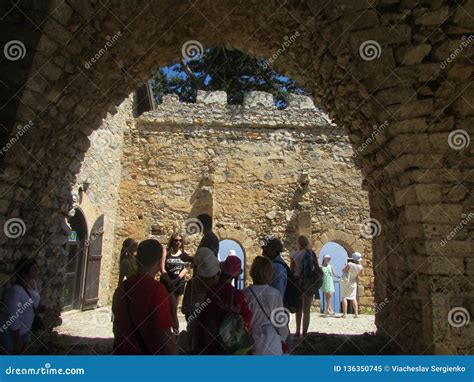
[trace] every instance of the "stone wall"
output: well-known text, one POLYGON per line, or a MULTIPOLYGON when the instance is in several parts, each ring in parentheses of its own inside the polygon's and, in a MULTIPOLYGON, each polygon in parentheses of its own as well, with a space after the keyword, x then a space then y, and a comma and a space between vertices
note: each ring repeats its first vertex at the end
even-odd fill
MULTIPOLYGON (((35 256, 41 264, 40 277, 48 316, 55 320, 59 314, 60 264, 67 237, 64 221, 70 208, 69 192, 89 145, 89 135, 101 126, 102 118, 148 78, 155 68, 182 60, 184 43, 197 40, 204 48, 221 45, 229 46, 268 60, 268 64, 291 79, 299 80, 337 123, 348 130, 350 141, 359 154, 362 173, 369 192, 371 217, 378 220, 383 230, 373 241, 376 303, 388 302, 377 310, 376 322, 380 333, 390 342, 399 344, 405 353, 472 353, 474 346, 473 325, 453 325, 452 316, 461 309, 470 318, 474 313, 472 218, 465 226, 462 219, 473 211, 473 161, 472 126, 474 111, 472 48, 474 1, 414 1, 410 0, 358 1, 349 0, 294 2, 242 2, 236 5, 234 1, 200 2, 198 6, 184 2, 133 2, 84 0, 80 1, 51 1, 49 12, 38 10, 29 3, 16 4, 4 2, 4 40, 21 40, 27 53, 6 65, 4 55, 0 56, 7 91, 0 112, 7 126, 24 126, 32 120, 32 128, 4 155, 0 183, 0 223, 3 227, 11 219, 20 219, 24 225, 23 234, 15 238, 2 235, 0 242, 1 273, 10 275, 13 262, 21 255, 35 256), (286 41, 297 32, 299 37, 289 47, 286 41), (372 129, 385 122, 386 129, 372 129), (37 45, 34 35, 41 34, 37 45)), ((8 142, 17 134, 12 130, 8 142)))
POLYGON ((102 253, 99 288, 99 306, 108 303, 110 276, 111 272, 115 265, 114 248, 114 234, 117 217, 119 190, 121 178, 121 164, 124 132, 134 125, 133 105, 133 96, 128 96, 118 108, 115 114, 107 114, 100 128, 92 133, 90 137, 91 145, 85 156, 80 172, 77 177, 74 189, 79 194, 79 189, 86 187, 85 195, 81 195, 80 202, 75 206, 80 208, 85 215, 89 236, 91 235, 91 228, 98 217, 103 214, 105 219, 103 232, 102 253))
MULTIPOLYGON (((243 105, 227 105, 225 92, 204 93, 200 91, 196 104, 179 103, 176 96, 165 96, 163 103, 154 111, 143 114, 125 137, 122 180, 120 192, 120 222, 115 232, 117 245, 130 236, 140 240, 154 235, 164 244, 173 230, 186 231, 188 220, 202 212, 212 213, 215 220, 216 232, 221 239, 233 239, 243 246, 247 268, 255 256, 261 253, 258 243, 259 234, 272 233, 283 238, 287 253, 294 250, 297 233, 311 233, 313 245, 317 251, 327 241, 337 241, 349 251, 357 250, 365 254, 365 264, 369 270, 361 280, 360 301, 366 308, 373 305, 373 282, 371 241, 360 236, 360 223, 369 217, 368 195, 362 188, 362 178, 353 161, 352 150, 345 131, 333 124, 316 108, 307 96, 291 96, 288 109, 276 111, 271 94, 259 92, 246 93, 243 105), (310 222, 305 225, 303 217, 309 215, 310 222)), ((192 254, 201 235, 187 235, 189 249, 192 254)))

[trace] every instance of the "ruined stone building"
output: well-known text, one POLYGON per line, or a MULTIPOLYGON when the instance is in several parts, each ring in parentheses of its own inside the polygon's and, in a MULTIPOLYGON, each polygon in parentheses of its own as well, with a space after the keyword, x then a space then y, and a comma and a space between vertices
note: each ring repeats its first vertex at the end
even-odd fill
MULTIPOLYGON (((353 153, 345 131, 328 121, 307 96, 291 95, 288 109, 276 110, 271 94, 259 92, 247 92, 243 105, 228 105, 225 92, 199 93, 196 104, 181 104, 174 95, 165 96, 162 105, 135 118, 133 95, 121 105, 117 114, 108 116, 91 138, 92 144, 86 155, 74 189, 78 201, 74 207, 80 210, 71 220, 73 228, 77 231, 79 215, 84 217, 87 228, 82 237, 91 247, 102 241, 99 274, 83 276, 91 271, 77 262, 75 277, 82 280, 82 287, 76 290, 76 308, 80 306, 79 289, 90 288, 86 278, 91 277, 99 280, 98 298, 101 305, 107 305, 117 284, 119 247, 128 236, 140 240, 154 236, 165 245, 172 232, 176 231, 185 233, 188 249, 192 254, 201 236, 185 225, 201 213, 209 213, 215 219, 215 231, 221 240, 230 239, 239 243, 245 252, 245 267, 250 266, 252 259, 261 253, 259 239, 264 234, 276 234, 284 241, 288 254, 295 249, 297 234, 309 235, 316 253, 329 241, 337 242, 347 250, 349 255, 356 250, 365 254, 364 264, 368 269, 361 279, 360 302, 363 307, 373 308, 373 284, 371 239, 360 234, 361 223, 369 219, 368 195, 362 188, 362 178, 354 163, 353 153), (103 219, 104 227, 93 227, 98 218, 103 219)), ((71 279, 65 293, 72 291, 78 282, 71 279)))
MULTIPOLYGON (((2 289, 7 285, 15 261, 22 256, 35 256, 39 263, 43 297, 49 319, 57 320, 61 313, 64 286, 77 291, 83 285, 90 285, 83 297, 86 306, 107 303, 115 275, 118 242, 126 236, 166 238, 172 227, 199 209, 209 209, 215 215, 219 235, 236 239, 244 248, 249 262, 256 253, 254 239, 260 232, 273 230, 285 237, 289 249, 297 232, 311 232, 314 248, 327 240, 335 240, 372 255, 373 289, 378 333, 406 353, 463 354, 474 353, 474 325, 468 323, 474 312, 473 135, 474 98, 473 69, 474 1, 350 0, 285 2, 215 1, 187 2, 47 1, 3 5, 3 23, 11 32, 2 34, 4 54, 1 58, 1 125, 0 223, 5 234, 0 237, 0 273, 2 289), (221 46, 232 47, 266 60, 275 71, 300 82, 336 125, 327 124, 303 106, 273 112, 264 101, 252 111, 243 106, 234 110, 215 96, 211 104, 179 105, 170 98, 158 109, 135 118, 131 93, 147 80, 155 69, 183 59, 183 46, 191 40, 205 47, 221 46), (96 277, 75 285, 76 269, 64 269, 68 239, 67 219, 74 225, 87 225, 89 255, 87 260, 96 277), (358 225, 369 216, 381 228, 370 244, 361 238, 358 225), (79 205, 85 216, 69 216, 73 204, 79 205), (304 125, 294 126, 293 113, 299 113, 304 125), (5 49, 15 41, 20 50, 5 49)), ((364 296, 371 303, 370 287, 365 287, 364 296)))

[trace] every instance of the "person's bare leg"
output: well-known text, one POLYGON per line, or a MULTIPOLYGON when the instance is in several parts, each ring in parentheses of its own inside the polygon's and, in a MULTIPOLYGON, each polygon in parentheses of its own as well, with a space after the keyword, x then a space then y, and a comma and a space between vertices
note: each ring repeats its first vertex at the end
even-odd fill
POLYGON ((354 312, 354 317, 357 318, 358 316, 358 303, 356 299, 352 300, 354 312))
POLYGON ((328 293, 324 293, 324 297, 326 301, 326 307, 323 313, 326 314, 330 313, 329 312, 328 309, 330 305, 330 294, 328 293))
POLYGON ((181 302, 181 300, 182 296, 178 295, 175 295, 176 303, 177 313, 181 302))
POLYGON ((346 298, 344 298, 342 302, 343 313, 342 317, 345 318, 347 314, 347 312, 348 302, 346 298))
POLYGON ((310 314, 312 298, 312 294, 306 293, 308 294, 304 294, 303 299, 303 337, 307 334, 309 326, 310 320, 310 314))
POLYGON ((331 292, 329 293, 328 294, 328 310, 329 314, 334 314, 334 310, 333 310, 331 302, 332 292, 331 292))
POLYGON ((177 311, 176 296, 172 293, 170 293, 169 296, 170 306, 172 317, 173 325, 173 329, 177 332, 175 333, 179 332, 179 321, 177 315, 177 311))
POLYGON ((296 331, 295 335, 298 337, 300 336, 301 330, 301 326, 302 314, 303 314, 301 309, 300 311, 299 311, 295 313, 296 323, 296 331))
POLYGON ((329 315, 332 309, 331 304, 331 300, 332 294, 333 293, 329 292, 327 293, 326 294, 326 313, 329 315))

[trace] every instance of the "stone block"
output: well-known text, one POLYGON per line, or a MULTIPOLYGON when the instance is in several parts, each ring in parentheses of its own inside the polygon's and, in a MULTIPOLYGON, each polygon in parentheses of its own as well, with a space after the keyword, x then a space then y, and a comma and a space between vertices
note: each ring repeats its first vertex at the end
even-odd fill
POLYGON ((252 91, 244 94, 243 106, 248 107, 257 107, 274 108, 274 102, 273 95, 269 93, 260 91, 252 91))
POLYGON ((313 101, 310 97, 303 95, 293 94, 289 94, 288 97, 288 107, 292 109, 310 109, 315 110, 316 108, 314 105, 313 101))
POLYGON ((408 86, 403 86, 399 87, 391 88, 387 89, 383 89, 375 94, 376 99, 381 103, 385 105, 399 104, 404 103, 411 99, 416 100, 416 91, 412 87, 408 86))
POLYGON ((402 104, 390 105, 386 107, 380 112, 379 117, 383 120, 387 119, 392 120, 398 120, 411 119, 423 116, 433 114, 433 99, 429 98, 429 99, 418 100, 413 97, 411 101, 408 101, 402 104))
POLYGON ((393 44, 406 43, 410 42, 411 34, 411 28, 407 25, 398 25, 398 26, 388 29, 384 27, 354 32, 352 33, 350 38, 352 50, 355 53, 359 54, 359 48, 364 42, 372 40, 377 42, 381 47, 393 44))
POLYGON ((175 94, 167 94, 162 97, 162 104, 163 106, 168 105, 179 104, 179 96, 175 94))
POLYGON ((413 46, 405 46, 396 50, 395 53, 395 57, 398 63, 402 65, 409 65, 420 64, 425 57, 429 54, 432 48, 430 44, 420 44, 413 46))
POLYGON ((227 105, 227 93, 224 91, 206 91, 198 90, 196 101, 197 104, 212 104, 227 105))
POLYGON ((449 16, 450 12, 448 6, 444 6, 432 11, 423 8, 421 9, 415 9, 413 12, 414 19, 414 23, 418 25, 428 26, 439 25, 443 24, 449 16))

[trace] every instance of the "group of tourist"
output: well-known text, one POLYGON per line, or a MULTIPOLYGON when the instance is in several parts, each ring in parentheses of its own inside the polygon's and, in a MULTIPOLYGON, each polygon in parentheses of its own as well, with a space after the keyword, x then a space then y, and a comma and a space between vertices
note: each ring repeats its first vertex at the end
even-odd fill
MULTIPOLYGON (((335 289, 333 278, 336 274, 330 263, 331 257, 325 254, 320 265, 307 237, 299 236, 289 266, 282 257, 283 243, 275 236, 266 236, 261 242, 262 253, 253 260, 250 269, 251 285, 241 290, 237 289, 237 280, 243 271, 241 259, 232 251, 222 263, 218 260, 219 240, 212 230, 212 218, 208 215, 198 215, 204 232, 194 257, 186 253, 182 234, 175 233, 171 236, 165 249, 156 239, 148 239, 138 243, 132 239, 125 239, 120 254, 119 281, 112 302, 114 339, 113 354, 247 354, 280 355, 290 352, 289 314, 296 313, 296 336, 306 335, 309 327, 312 301, 322 291, 325 301, 325 315, 335 315, 330 302, 335 289), (181 310, 187 322, 186 329, 179 331, 178 311, 182 298, 181 310), (188 272, 192 269, 192 277, 188 280, 188 272)), ((17 262, 14 272, 14 282, 6 292, 4 302, 5 309, 0 325, 0 343, 2 352, 13 354, 28 353, 33 329, 41 329, 42 323, 39 314, 44 311, 36 285, 38 267, 35 260, 23 258, 17 262)), ((343 317, 347 314, 348 301, 352 301, 355 318, 358 314, 357 295, 357 279, 362 271, 361 256, 357 251, 348 260, 341 277, 343 317)))
MULTIPOLYGON (((321 266, 306 236, 299 236, 296 243, 296 251, 292 253, 289 267, 282 257, 283 244, 277 237, 267 236, 261 241, 262 255, 256 257, 250 267, 251 285, 242 290, 236 288, 236 281, 242 272, 242 262, 238 256, 231 254, 222 262, 218 260, 219 240, 212 230, 212 218, 208 215, 198 215, 204 229, 202 239, 194 256, 186 253, 182 235, 174 232, 165 249, 156 239, 147 239, 138 244, 130 238, 124 241, 121 253, 119 284, 114 294, 112 308, 114 319, 114 354, 246 354, 281 355, 289 352, 289 314, 296 313, 296 336, 306 335, 309 327, 312 301, 315 295, 319 298, 319 288, 323 293, 326 302, 324 314, 332 315, 331 298, 334 291, 333 277, 335 273, 330 264, 331 256, 324 256, 321 266), (182 297, 181 310, 187 322, 185 330, 180 331, 177 312, 182 297), (189 282, 186 276, 192 267, 193 271, 189 282)), ((347 313, 347 300, 352 301, 356 318, 358 312, 357 299, 357 277, 362 272, 361 255, 354 252, 342 271, 341 279, 343 303, 343 318, 347 313)))

